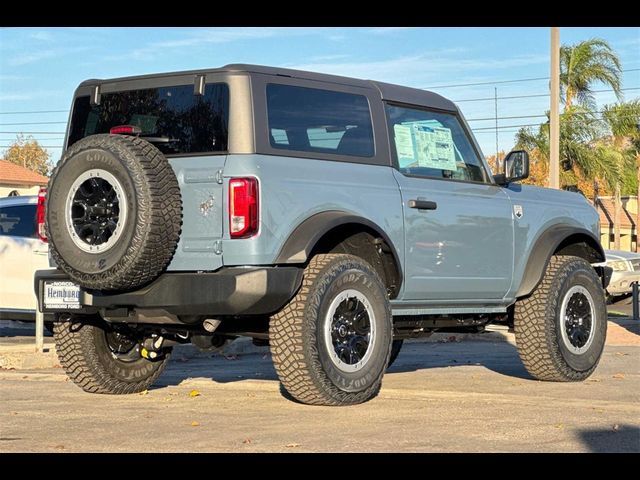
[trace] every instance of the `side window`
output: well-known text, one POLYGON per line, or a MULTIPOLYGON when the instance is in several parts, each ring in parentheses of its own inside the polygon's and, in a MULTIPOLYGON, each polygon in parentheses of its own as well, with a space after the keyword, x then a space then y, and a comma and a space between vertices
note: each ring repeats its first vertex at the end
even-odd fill
POLYGON ((398 168, 403 174, 437 178, 442 178, 476 182, 489 183, 488 176, 481 160, 455 114, 403 107, 387 104, 386 109, 391 133, 394 141, 398 168))
POLYGON ((9 206, 0 208, 0 235, 18 237, 37 238, 36 221, 36 205, 22 205, 18 206, 9 206))
POLYGON ((267 84, 267 102, 270 144, 273 148, 362 157, 372 157, 374 153, 373 133, 369 105, 366 96, 327 90, 276 84, 267 84))

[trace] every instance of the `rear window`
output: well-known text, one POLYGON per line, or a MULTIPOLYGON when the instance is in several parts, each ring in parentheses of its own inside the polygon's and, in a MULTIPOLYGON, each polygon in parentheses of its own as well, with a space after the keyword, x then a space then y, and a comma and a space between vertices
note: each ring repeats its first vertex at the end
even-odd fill
POLYGON ((276 84, 268 84, 267 89, 267 102, 270 142, 272 148, 364 157, 372 157, 374 153, 374 145, 370 111, 366 96, 327 90, 276 84))
POLYGON ((37 238, 36 217, 36 212, 37 206, 34 204, 24 205, 0 207, 0 235, 7 236, 18 237, 37 238))
POLYGON ((194 95, 194 84, 107 93, 101 95, 100 105, 90 105, 90 100, 88 96, 79 97, 75 100, 68 146, 89 135, 109 132, 112 127, 123 125, 132 125, 140 128, 141 132, 140 137, 146 138, 166 154, 208 153, 226 152, 228 144, 228 124, 229 94, 227 85, 222 83, 206 84, 204 95, 194 95))

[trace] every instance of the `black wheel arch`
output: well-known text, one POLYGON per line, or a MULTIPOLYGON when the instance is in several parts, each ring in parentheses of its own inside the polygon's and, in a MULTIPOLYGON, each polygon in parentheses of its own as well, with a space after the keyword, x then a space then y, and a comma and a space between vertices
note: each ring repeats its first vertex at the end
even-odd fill
MULTIPOLYGON (((605 254, 600 242, 592 232, 583 228, 569 225, 554 225, 543 232, 535 243, 530 253, 516 297, 520 298, 531 294, 541 281, 551 258, 555 254, 571 255, 583 258, 591 263, 605 262, 605 254)), ((598 272, 604 283, 604 272, 598 272)))
POLYGON ((279 264, 303 264, 309 261, 310 256, 326 236, 332 232, 351 226, 370 232, 376 237, 381 239, 388 248, 388 253, 392 256, 395 270, 395 282, 394 289, 396 293, 400 290, 403 278, 402 264, 395 246, 383 228, 367 218, 348 212, 337 210, 332 210, 315 214, 300 223, 293 231, 280 250, 274 263, 279 264))

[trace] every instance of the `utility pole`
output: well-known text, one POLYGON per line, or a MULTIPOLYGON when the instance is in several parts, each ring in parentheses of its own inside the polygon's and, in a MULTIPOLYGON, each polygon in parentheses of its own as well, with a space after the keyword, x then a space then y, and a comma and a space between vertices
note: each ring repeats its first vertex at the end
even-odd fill
POLYGON ((501 171, 499 167, 498 147, 498 106, 497 87, 494 87, 494 100, 495 122, 495 133, 496 155, 496 170, 498 173, 501 171))
MULTIPOLYGON (((636 253, 640 253, 640 154, 638 154, 636 158, 637 164, 637 175, 638 183, 636 201, 636 220, 635 224, 636 240, 636 253)), ((640 125, 638 125, 639 131, 640 129, 640 125)))
POLYGON ((549 177, 549 188, 560 189, 559 172, 559 115, 560 93, 560 42, 559 27, 551 27, 551 50, 550 85, 551 89, 550 96, 550 154, 549 177))

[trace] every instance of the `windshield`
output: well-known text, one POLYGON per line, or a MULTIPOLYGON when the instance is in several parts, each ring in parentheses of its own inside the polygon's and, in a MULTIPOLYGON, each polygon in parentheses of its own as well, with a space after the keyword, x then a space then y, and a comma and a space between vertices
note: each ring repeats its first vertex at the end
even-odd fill
POLYGON ((100 105, 90 105, 89 96, 78 97, 75 101, 69 137, 68 147, 86 136, 102 133, 109 133, 112 127, 127 125, 138 127, 141 132, 140 137, 148 139, 165 154, 208 153, 226 153, 228 140, 228 122, 229 94, 227 85, 222 83, 206 84, 204 95, 195 95, 193 84, 137 90, 132 90, 101 94, 100 105))

